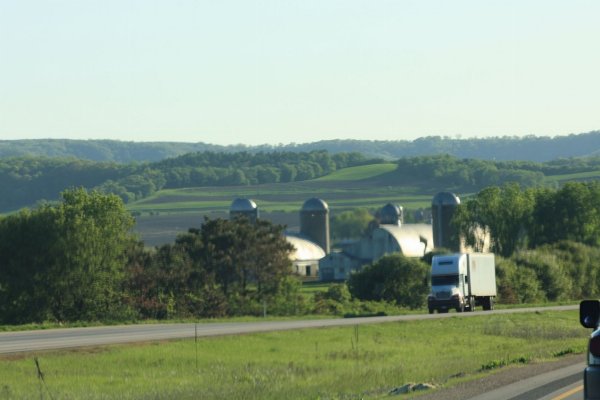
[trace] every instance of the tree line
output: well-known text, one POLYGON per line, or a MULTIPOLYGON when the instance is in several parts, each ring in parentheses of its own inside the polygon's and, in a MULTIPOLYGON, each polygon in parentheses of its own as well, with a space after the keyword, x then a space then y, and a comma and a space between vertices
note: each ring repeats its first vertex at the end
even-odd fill
MULTIPOLYGON (((156 162, 139 164, 120 164, 108 162, 95 162, 76 159, 27 157, 0 159, 0 185, 3 189, 3 194, 0 198, 0 211, 10 211, 45 201, 56 201, 63 190, 73 187, 83 187, 117 195, 126 203, 144 198, 164 188, 175 188, 286 183, 309 180, 329 174, 338 169, 382 162, 381 159, 368 158, 358 153, 341 153, 333 154, 323 151, 314 151, 306 153, 287 152, 251 153, 247 152, 229 153, 206 152, 189 154, 156 162)), ((418 187, 424 192, 445 190, 463 192, 476 191, 488 186, 502 185, 508 182, 516 182, 525 187, 543 186, 545 177, 560 174, 596 171, 600 168, 600 157, 581 159, 558 160, 545 163, 525 162, 521 161, 503 162, 462 159, 447 155, 436 155, 397 159, 397 169, 372 180, 374 185, 408 185, 418 187)))
POLYGON ((58 199, 61 192, 72 187, 84 187, 118 195, 123 201, 128 202, 146 197, 163 188, 179 188, 199 186, 219 186, 290 182, 312 179, 331 173, 337 169, 365 164, 376 163, 381 160, 368 159, 357 153, 346 153, 331 155, 323 150, 307 153, 219 153, 207 152, 190 154, 153 163, 133 164, 119 164, 112 162, 97 162, 68 158, 45 158, 25 157, 0 159, 0 185, 3 189, 3 194, 0 198, 0 211, 14 210, 22 207, 31 206, 40 201, 53 201, 58 199))
POLYGON ((63 192, 60 204, 41 206, 34 210, 24 210, 0 219, 0 323, 9 324, 49 321, 133 320, 142 318, 215 317, 238 315, 259 315, 269 303, 269 313, 289 313, 291 308, 302 304, 302 298, 298 294, 299 281, 292 277, 289 255, 292 246, 283 237, 283 227, 261 220, 253 224, 243 218, 238 220, 206 219, 201 229, 193 230, 179 236, 175 243, 149 250, 130 232, 134 221, 118 197, 78 189, 63 192))
MULTIPOLYGON (((496 256, 496 279, 498 292, 497 301, 503 304, 537 304, 547 302, 568 301, 600 297, 600 272, 598 268, 600 248, 572 241, 561 241, 553 244, 547 244, 531 249, 521 249, 516 251, 509 257, 496 256)), ((427 255, 421 259, 405 257, 399 254, 391 254, 383 257, 372 264, 364 266, 361 270, 351 275, 348 281, 335 286, 318 296, 322 308, 337 314, 354 313, 358 306, 371 305, 370 310, 385 310, 386 304, 412 309, 421 309, 426 306, 426 298, 429 291, 429 274, 432 254, 427 255)), ((444 253, 444 249, 437 252, 444 253)))
POLYGON ((454 222, 460 235, 465 238, 467 243, 477 249, 483 248, 480 237, 475 233, 480 230, 489 233, 491 240, 491 251, 508 258, 517 250, 530 249, 563 241, 571 241, 597 247, 600 243, 600 182, 568 182, 559 189, 539 188, 522 188, 515 184, 485 188, 459 206, 454 218, 454 222))
POLYGON ((482 249, 481 240, 476 231, 489 233, 491 250, 501 257, 498 271, 500 279, 499 289, 505 301, 526 302, 545 300, 558 300, 577 299, 600 296, 600 271, 596 265, 600 255, 600 182, 569 182, 559 189, 541 188, 522 188, 515 184, 485 188, 459 206, 453 220, 458 234, 465 238, 466 243, 477 249, 482 249))
MULTIPOLYGON (((386 256, 352 275, 348 283, 334 286, 310 300, 300 293, 300 282, 292 273, 289 256, 292 248, 283 235, 283 227, 261 220, 255 223, 243 218, 232 220, 206 219, 200 229, 192 229, 178 236, 174 243, 147 250, 131 231, 133 220, 119 196, 81 189, 62 192, 60 203, 42 205, 0 218, 0 323, 9 324, 49 321, 119 321, 151 318, 220 317, 240 315, 261 315, 267 307, 269 314, 285 315, 315 313, 352 314, 378 313, 396 307, 419 308, 423 306, 428 289, 427 277, 432 253, 421 259, 409 259, 397 254, 386 256)), ((473 232, 482 230, 490 233, 492 250, 497 253, 497 277, 499 301, 505 303, 524 303, 578 299, 600 296, 600 272, 597 263, 600 258, 600 182, 588 183, 569 183, 560 189, 522 188, 515 184, 483 189, 460 205, 453 220, 455 228, 475 248, 481 245, 473 232)))
MULTIPOLYGON (((465 199, 458 207, 452 221, 456 234, 477 251, 485 250, 482 232, 490 237, 490 250, 496 254, 498 300, 502 303, 537 303, 549 301, 562 301, 600 297, 600 270, 598 263, 600 256, 600 182, 569 182, 559 189, 547 188, 523 188, 516 184, 488 187, 465 199)), ((323 295, 332 310, 341 310, 353 304, 352 299, 392 303, 399 306, 417 309, 425 305, 426 296, 429 290, 428 275, 433 254, 446 253, 445 249, 437 249, 421 259, 409 259, 397 254, 386 256, 351 275, 348 282, 323 295)))
POLYGON ((509 136, 481 138, 467 138, 443 136, 434 136, 424 137, 413 140, 353 140, 347 139, 325 140, 309 143, 298 143, 250 146, 241 144, 225 146, 206 143, 154 142, 133 142, 110 140, 78 140, 56 139, 14 140, 0 141, 0 158, 31 156, 44 157, 74 158, 103 162, 136 163, 153 162, 189 153, 206 152, 234 153, 239 152, 259 153, 282 152, 308 152, 323 150, 333 153, 344 153, 359 152, 369 157, 384 158, 391 160, 406 157, 447 154, 460 158, 488 160, 526 160, 544 162, 556 159, 585 157, 595 155, 595 149, 600 148, 600 130, 591 132, 552 137, 531 135, 523 137, 509 136))
MULTIPOLYGON (((425 188, 435 187, 439 190, 460 191, 467 191, 478 190, 487 186, 500 185, 510 182, 516 182, 524 186, 537 186, 542 185, 545 177, 545 165, 540 163, 528 163, 528 168, 524 168, 521 162, 497 162, 472 159, 461 159, 448 155, 437 155, 435 156, 422 156, 410 158, 405 158, 398 160, 398 168, 390 178, 391 183, 416 185, 425 188)), ((596 161, 600 165, 600 158, 596 161)))
POLYGON ((283 235, 283 227, 263 220, 253 223, 243 217, 232 220, 206 219, 200 229, 192 229, 179 235, 175 242, 151 249, 146 248, 131 231, 133 221, 120 197, 80 188, 64 191, 58 204, 43 204, 32 210, 27 209, 0 218, 0 324, 90 321, 134 321, 142 319, 204 318, 250 315, 259 316, 266 312, 270 315, 332 314, 349 313, 362 315, 396 309, 394 305, 351 297, 346 286, 335 286, 325 293, 317 293, 312 300, 300 292, 301 281, 292 271, 289 255, 292 248, 283 235))

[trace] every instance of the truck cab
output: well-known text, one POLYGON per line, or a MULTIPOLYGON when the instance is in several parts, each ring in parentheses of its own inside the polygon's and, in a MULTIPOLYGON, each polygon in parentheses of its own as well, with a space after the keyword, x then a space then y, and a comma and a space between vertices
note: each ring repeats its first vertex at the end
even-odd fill
POLYGON ((435 256, 432 261, 431 278, 431 292, 428 298, 428 305, 429 313, 432 314, 436 309, 440 312, 447 312, 452 308, 459 312, 463 312, 468 306, 465 301, 466 293, 465 286, 467 278, 467 274, 466 257, 444 256, 435 256))

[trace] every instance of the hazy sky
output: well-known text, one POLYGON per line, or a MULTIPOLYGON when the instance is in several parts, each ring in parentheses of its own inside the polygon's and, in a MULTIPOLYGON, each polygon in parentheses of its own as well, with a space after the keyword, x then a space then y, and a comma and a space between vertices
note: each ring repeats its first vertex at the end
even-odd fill
POLYGON ((218 144, 302 143, 335 138, 398 140, 434 135, 471 137, 527 135, 551 136, 600 130, 600 0, 498 0, 494 1, 428 0, 296 0, 255 1, 201 0, 0 0, 0 139, 55 138, 206 142, 218 144))

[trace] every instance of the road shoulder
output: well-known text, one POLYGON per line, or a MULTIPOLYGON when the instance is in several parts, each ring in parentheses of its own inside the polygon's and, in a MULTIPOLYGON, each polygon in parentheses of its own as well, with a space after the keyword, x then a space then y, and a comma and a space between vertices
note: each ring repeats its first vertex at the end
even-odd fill
POLYGON ((561 357, 554 361, 540 362, 536 362, 523 366, 515 366, 505 367, 492 374, 474 380, 464 381, 446 388, 443 387, 432 392, 416 397, 420 400, 460 400, 472 398, 513 383, 576 364, 585 362, 585 354, 577 354, 561 357))

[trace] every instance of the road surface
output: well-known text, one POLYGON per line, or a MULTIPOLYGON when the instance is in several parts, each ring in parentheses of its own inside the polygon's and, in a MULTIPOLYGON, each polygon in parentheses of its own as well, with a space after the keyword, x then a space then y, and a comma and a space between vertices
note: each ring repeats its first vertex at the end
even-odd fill
POLYGON ((574 400, 583 398, 583 371, 586 363, 582 362, 528 378, 470 398, 469 400, 574 400))
MULTIPOLYGON (((0 354, 4 354, 92 346, 187 338, 229 335, 274 331, 327 327, 415 320, 434 319, 453 317, 468 317, 480 315, 487 315, 491 312, 479 311, 470 313, 427 314, 380 317, 310 320, 280 321, 251 322, 243 323, 224 323, 150 324, 41 330, 0 333, 0 354)), ((578 305, 566 306, 495 310, 493 314, 516 313, 557 310, 573 310, 578 309, 578 305)))

